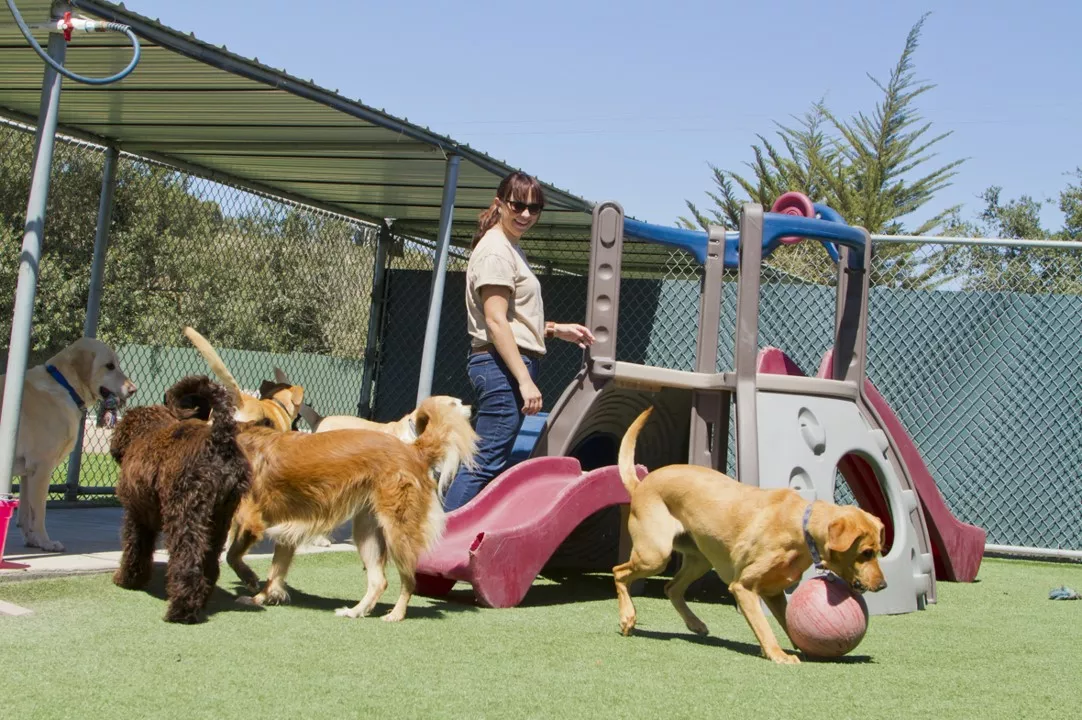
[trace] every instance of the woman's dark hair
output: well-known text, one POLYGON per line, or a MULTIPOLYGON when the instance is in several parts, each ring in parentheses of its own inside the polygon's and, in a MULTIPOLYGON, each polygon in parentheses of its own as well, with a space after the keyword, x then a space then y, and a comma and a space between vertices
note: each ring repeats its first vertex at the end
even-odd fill
MULTIPOLYGON (((515 171, 506 176, 497 187, 496 199, 506 202, 517 199, 523 202, 528 202, 531 198, 543 208, 545 203, 543 191, 541 185, 537 179, 525 173, 515 171)), ((478 227, 473 239, 472 246, 476 245, 486 232, 497 224, 499 216, 497 201, 495 200, 488 208, 480 213, 478 227)))

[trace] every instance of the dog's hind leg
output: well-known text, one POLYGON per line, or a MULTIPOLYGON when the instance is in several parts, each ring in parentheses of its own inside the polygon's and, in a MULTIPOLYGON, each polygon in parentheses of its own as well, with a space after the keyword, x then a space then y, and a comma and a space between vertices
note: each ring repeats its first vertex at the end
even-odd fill
MULTIPOLYGON (((212 532, 211 543, 203 557, 203 573, 209 587, 213 590, 217 583, 220 576, 221 555, 230 527, 230 520, 227 515, 224 519, 220 517, 215 518, 215 525, 212 532)), ((224 514, 223 510, 219 509, 218 514, 224 514)), ((209 600, 209 593, 206 600, 209 600)))
POLYGON ((707 635, 709 631, 704 622, 695 615, 686 603, 685 594, 690 585, 709 571, 712 566, 709 560, 698 551, 686 548, 680 548, 682 555, 682 563, 676 574, 665 586, 665 593, 680 616, 684 621, 689 630, 700 635, 707 635))
POLYGON ((288 604, 290 600, 285 581, 296 550, 295 546, 276 542, 266 584, 261 592, 253 598, 255 603, 261 605, 271 605, 288 604))
POLYGON ((169 557, 167 565, 167 595, 169 603, 165 617, 165 621, 191 624, 202 621, 201 612, 212 589, 204 574, 204 559, 211 546, 209 519, 206 515, 208 508, 188 508, 184 514, 177 513, 165 519, 165 529, 169 557))
POLYGON ((384 570, 387 557, 387 549, 383 534, 373 514, 366 511, 356 515, 352 520, 354 542, 366 571, 367 581, 367 591, 361 601, 352 607, 340 608, 335 611, 337 616, 353 618, 364 617, 370 614, 376 603, 386 590, 387 582, 384 570))
POLYGON ((113 581, 117 586, 128 589, 143 588, 151 578, 154 549, 157 533, 153 528, 138 523, 129 512, 124 514, 121 531, 122 553, 118 568, 113 576, 113 581))

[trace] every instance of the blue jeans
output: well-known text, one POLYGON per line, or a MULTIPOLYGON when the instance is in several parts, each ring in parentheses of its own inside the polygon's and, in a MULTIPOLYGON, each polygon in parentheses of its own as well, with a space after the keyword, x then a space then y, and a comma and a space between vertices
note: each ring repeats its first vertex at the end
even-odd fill
MULTIPOLYGON (((467 369, 474 392, 474 407, 476 411, 475 429, 479 436, 475 470, 461 468, 448 489, 444 502, 445 511, 451 511, 464 505, 477 495, 490 481, 505 469, 525 417, 522 411, 523 402, 517 383, 506 364, 494 349, 484 353, 470 354, 467 369)), ((521 355, 533 381, 537 382, 540 361, 536 358, 521 355)))

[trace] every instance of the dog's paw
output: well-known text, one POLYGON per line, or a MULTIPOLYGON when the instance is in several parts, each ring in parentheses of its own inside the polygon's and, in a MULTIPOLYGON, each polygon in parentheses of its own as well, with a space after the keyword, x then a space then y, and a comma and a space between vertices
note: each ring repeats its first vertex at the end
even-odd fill
POLYGON ((137 589, 143 587, 147 582, 147 578, 142 578, 134 575, 130 575, 119 570, 114 573, 112 580, 116 586, 125 589, 137 589))
POLYGON ((329 547, 333 544, 331 539, 324 535, 320 535, 311 539, 308 544, 314 547, 329 547))
POLYGON ((286 605, 290 603, 290 597, 287 590, 275 588, 267 590, 256 595, 253 599, 257 605, 286 605))
POLYGON ((393 609, 392 610, 383 616, 382 616, 381 620, 385 622, 398 622, 402 621, 405 617, 405 609, 400 612, 393 609))
POLYGON ((693 620, 690 620, 686 623, 689 630, 694 633, 700 636, 705 636, 709 635, 709 630, 705 623, 697 618, 693 620))
POLYGON ((631 635, 634 629, 636 622, 636 618, 633 616, 626 618, 621 618, 620 623, 621 634, 626 637, 631 635))
POLYGON ((344 617, 352 619, 356 619, 361 617, 365 617, 367 613, 357 607, 343 607, 335 610, 335 615, 338 617, 344 617))
POLYGON ((182 624, 197 624, 203 622, 204 618, 202 613, 198 609, 188 608, 176 608, 170 607, 167 612, 164 618, 166 622, 182 624))
POLYGON ((780 651, 767 657, 777 664, 800 664, 801 660, 797 656, 786 653, 784 651, 780 651))
POLYGON ((25 538, 24 543, 26 547, 32 547, 39 548, 46 552, 62 552, 66 549, 62 543, 46 538, 42 538, 33 534, 25 538))
POLYGON ((246 596, 238 596, 235 600, 236 603, 241 605, 255 607, 259 605, 254 597, 246 596))

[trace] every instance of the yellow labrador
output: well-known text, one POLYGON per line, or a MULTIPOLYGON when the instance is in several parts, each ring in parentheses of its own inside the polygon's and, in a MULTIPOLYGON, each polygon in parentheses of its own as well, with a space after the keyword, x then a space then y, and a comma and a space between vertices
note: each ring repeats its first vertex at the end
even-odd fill
MULTIPOLYGON (((85 407, 114 395, 121 404, 136 392, 136 385, 125 375, 112 348, 97 339, 81 338, 56 354, 45 363, 26 369, 14 465, 12 474, 22 478, 18 516, 18 524, 27 546, 55 552, 64 551, 64 544, 50 539, 46 531, 44 520, 50 481, 53 471, 72 451, 85 407)), ((2 399, 4 376, 0 376, 0 399, 2 399)))
POLYGON ((797 582, 814 561, 836 574, 858 592, 882 590, 887 585, 878 561, 884 540, 884 525, 879 519, 855 506, 841 506, 821 501, 807 502, 792 488, 769 490, 743 484, 713 469, 688 465, 670 465, 655 469, 639 481, 633 465, 637 438, 653 409, 649 407, 631 424, 621 443, 618 458, 620 476, 631 498, 628 528, 632 543, 630 560, 614 567, 621 631, 628 636, 636 625, 636 612, 628 588, 632 582, 662 572, 674 550, 684 556, 681 567, 664 590, 689 630, 704 636, 708 628, 689 608, 683 596, 691 583, 713 568, 727 585, 767 658, 783 665, 800 662, 781 648, 758 601, 763 600, 785 632, 786 588, 797 582))

